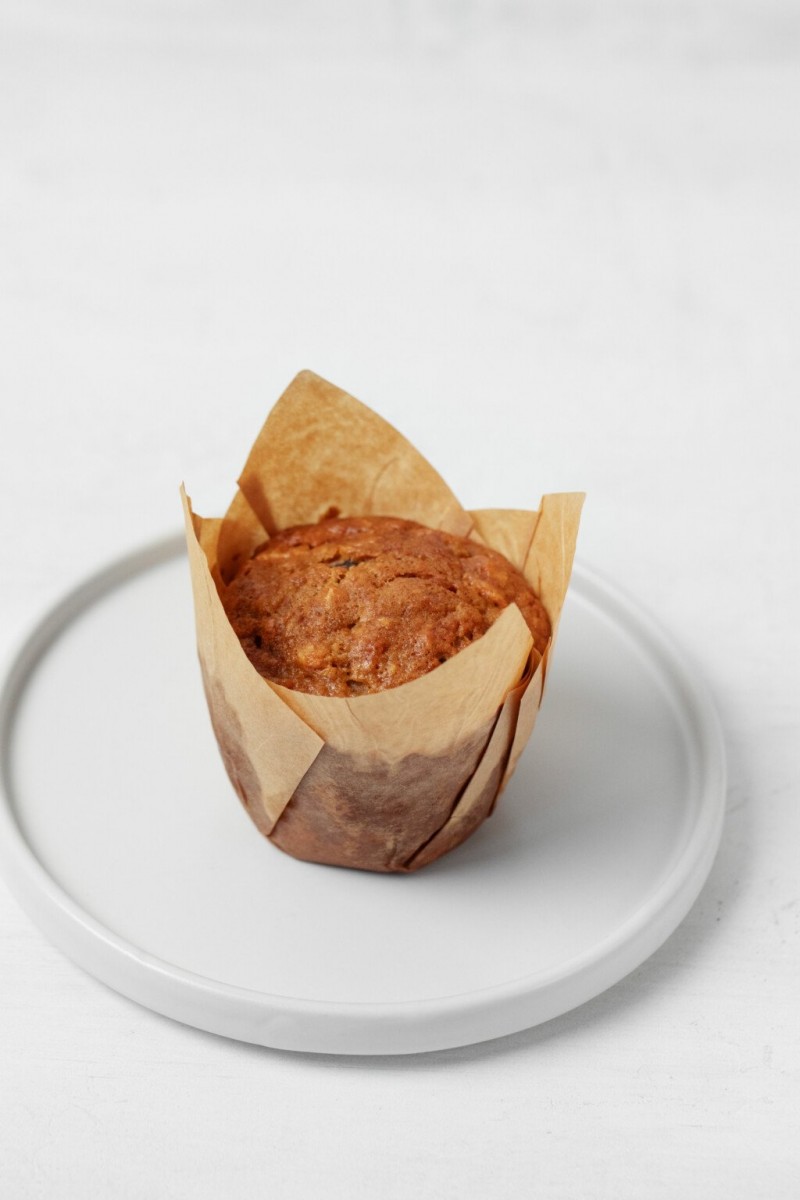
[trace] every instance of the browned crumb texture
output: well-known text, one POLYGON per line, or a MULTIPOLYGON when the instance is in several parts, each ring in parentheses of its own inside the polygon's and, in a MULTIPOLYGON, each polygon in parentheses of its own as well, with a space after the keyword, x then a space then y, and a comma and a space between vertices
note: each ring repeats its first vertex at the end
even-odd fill
POLYGON ((429 672, 485 633, 506 606, 515 601, 529 626, 537 649, 542 654, 551 632, 546 611, 521 574, 500 553, 467 539, 392 517, 333 517, 312 525, 292 527, 276 535, 249 561, 222 597, 229 619, 250 661, 264 677, 290 688, 320 695, 350 697, 395 687, 429 672))

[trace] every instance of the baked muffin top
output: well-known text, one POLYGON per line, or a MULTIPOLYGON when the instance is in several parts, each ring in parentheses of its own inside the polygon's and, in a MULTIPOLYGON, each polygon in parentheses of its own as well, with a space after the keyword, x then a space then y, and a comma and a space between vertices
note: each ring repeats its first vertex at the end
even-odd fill
POLYGON ((552 631, 547 612, 520 572, 498 552, 473 541, 399 518, 378 516, 334 517, 312 525, 290 527, 271 538, 245 565, 223 594, 223 604, 232 626, 253 666, 267 679, 302 692, 347 698, 395 687, 429 672, 484 634, 509 603, 516 602, 530 629, 536 649, 542 654, 552 631))

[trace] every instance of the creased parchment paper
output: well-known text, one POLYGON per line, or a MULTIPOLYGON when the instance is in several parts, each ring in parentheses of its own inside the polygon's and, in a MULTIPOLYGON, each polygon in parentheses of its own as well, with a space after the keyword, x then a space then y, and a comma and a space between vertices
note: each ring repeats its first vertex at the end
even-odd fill
POLYGON ((182 488, 200 665, 212 723, 231 782, 258 829, 286 852, 309 861, 380 871, 413 871, 460 844, 490 814, 534 727, 571 570, 583 496, 580 492, 546 495, 537 511, 499 510, 466 511, 430 464, 396 430, 366 406, 308 370, 295 378, 268 416, 250 452, 229 509, 222 518, 199 518, 182 488), (500 551, 524 574, 547 608, 554 633, 541 659, 518 607, 510 604, 484 636, 427 675, 393 689, 347 699, 306 694, 264 680, 251 665, 227 619, 221 597, 242 564, 275 532, 296 524, 312 523, 334 512, 344 515, 392 515, 473 538, 500 551))

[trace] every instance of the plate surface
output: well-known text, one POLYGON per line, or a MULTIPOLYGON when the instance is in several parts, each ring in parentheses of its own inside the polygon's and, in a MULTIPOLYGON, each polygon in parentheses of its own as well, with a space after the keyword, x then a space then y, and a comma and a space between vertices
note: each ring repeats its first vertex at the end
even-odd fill
POLYGON ((255 831, 227 781, 210 728, 195 654, 191 592, 181 543, 172 539, 124 559, 70 595, 34 629, 8 673, 0 713, 4 789, 0 804, 0 844, 6 877, 24 908, 54 942, 87 971, 143 1005, 196 1027, 270 1047, 338 1053, 408 1053, 467 1044, 518 1031, 571 1009, 618 981, 656 949, 685 916, 708 874, 718 844, 724 809, 724 753, 716 716, 702 686, 650 618, 597 575, 577 565, 564 613, 546 699, 531 742, 494 814, 466 844, 416 875, 384 876, 301 863, 282 854, 255 831))

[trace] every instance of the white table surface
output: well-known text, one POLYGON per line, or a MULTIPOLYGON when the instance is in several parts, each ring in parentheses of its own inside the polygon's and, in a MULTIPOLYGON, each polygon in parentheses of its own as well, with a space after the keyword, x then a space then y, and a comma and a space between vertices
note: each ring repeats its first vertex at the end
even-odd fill
POLYGON ((0 882, 0 1178, 7 1197, 546 1197, 797 1197, 800 1186, 798 651, 800 244, 800 17, 794 3, 601 4, 273 3, 0 0, 0 503, 3 559, 0 650, 5 657, 35 615, 109 557, 179 527, 177 484, 184 478, 200 512, 220 511, 262 416, 295 372, 307 365, 376 407, 429 456, 467 506, 535 506, 543 490, 588 491, 579 554, 644 602, 681 643, 713 690, 725 728, 730 766, 729 809, 721 850, 704 892, 683 925, 650 960, 602 997, 544 1026, 485 1045, 406 1058, 354 1059, 274 1053, 203 1034, 141 1010, 84 975, 42 937, 0 882))

